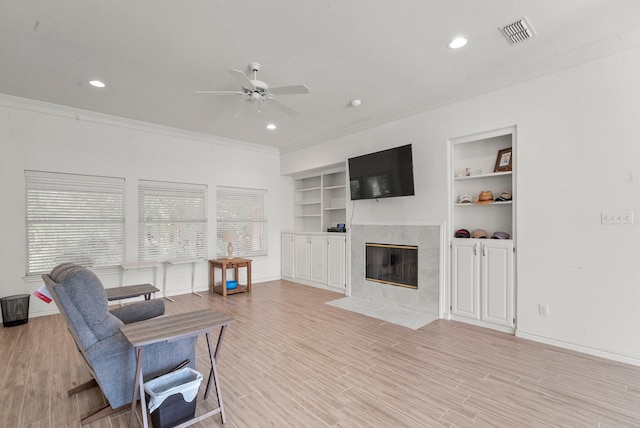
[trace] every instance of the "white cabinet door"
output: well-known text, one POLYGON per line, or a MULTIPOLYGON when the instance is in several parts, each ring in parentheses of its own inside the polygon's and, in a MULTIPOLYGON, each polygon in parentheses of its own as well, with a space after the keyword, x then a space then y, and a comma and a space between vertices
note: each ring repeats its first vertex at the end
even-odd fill
POLYGON ((328 273, 327 284, 332 287, 338 288, 344 290, 346 286, 345 269, 345 245, 346 241, 344 236, 340 235, 341 236, 331 236, 327 237, 327 244, 328 249, 327 256, 328 273))
POLYGON ((480 318, 479 303, 479 294, 480 290, 479 283, 479 259, 477 255, 478 249, 478 244, 474 241, 457 241, 452 244, 452 313, 458 315, 478 319, 480 318))
POLYGON ((294 275, 294 234, 281 234, 281 275, 284 277, 288 277, 292 278, 294 275))
POLYGON ((488 240, 482 243, 482 263, 481 270, 482 274, 481 285, 482 307, 482 320, 509 327, 514 327, 514 298, 513 245, 512 241, 488 240))
POLYGON ((295 269, 294 274, 296 278, 304 279, 309 281, 310 275, 310 266, 309 264, 310 254, 309 237, 305 235, 296 235, 294 240, 295 254, 295 269))
POLYGON ((346 246, 345 234, 310 234, 282 233, 282 276, 293 278, 304 284, 327 289, 344 291, 346 283, 346 262, 345 258, 346 246), (292 265, 293 273, 286 269, 292 265))
POLYGON ((327 254, 327 242, 325 236, 309 236, 309 255, 310 277, 308 279, 315 282, 325 284, 327 283, 327 264, 326 260, 327 254))

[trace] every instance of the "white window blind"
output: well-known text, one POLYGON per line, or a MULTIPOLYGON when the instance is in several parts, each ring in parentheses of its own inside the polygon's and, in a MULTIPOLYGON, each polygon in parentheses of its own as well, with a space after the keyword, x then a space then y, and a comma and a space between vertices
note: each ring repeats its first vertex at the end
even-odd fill
POLYGON ((115 266, 124 261, 124 178, 118 178, 44 172, 25 170, 27 225, 27 276, 41 274, 49 271, 58 264, 64 262, 74 262, 87 267, 115 266))
POLYGON ((206 199, 207 185, 140 180, 138 189, 139 197, 139 261, 158 261, 176 258, 207 258, 207 206, 206 199))
POLYGON ((232 231, 237 234, 238 242, 233 243, 233 255, 244 257, 267 255, 267 249, 265 231, 267 221, 265 208, 266 190, 217 186, 217 257, 227 257, 227 243, 223 242, 224 231, 232 231))

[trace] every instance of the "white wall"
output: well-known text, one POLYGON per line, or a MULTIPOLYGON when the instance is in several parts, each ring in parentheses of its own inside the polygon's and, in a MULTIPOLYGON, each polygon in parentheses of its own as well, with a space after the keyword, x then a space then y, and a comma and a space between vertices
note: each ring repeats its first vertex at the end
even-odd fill
POLYGON ((448 190, 447 140, 512 125, 517 125, 517 157, 514 162, 517 169, 517 335, 640 365, 640 178, 640 79, 640 47, 572 68, 323 144, 282 155, 281 170, 287 174, 342 161, 351 156, 409 143, 413 143, 416 196, 376 201, 359 201, 348 208, 347 218, 355 222, 388 221, 408 221, 437 222, 447 220, 448 190), (634 210, 636 223, 631 225, 601 225, 601 211, 634 210), (549 304, 549 317, 538 315, 538 304, 549 304))
MULTIPOLYGON (((14 294, 31 293, 41 285, 41 281, 33 282, 25 281, 25 194, 24 169, 122 177, 126 178, 126 261, 137 261, 137 179, 145 179, 204 184, 208 185, 209 258, 215 258, 216 206, 216 185, 267 189, 268 242, 269 256, 254 258, 252 273, 254 282, 280 278, 280 230, 290 227, 292 216, 280 207, 292 205, 291 180, 280 176, 278 151, 257 146, 191 134, 186 132, 8 97, 0 97, 0 209, 2 245, 0 249, 0 297, 14 294)), ((188 292, 191 282, 190 265, 172 267, 167 276, 167 295, 188 292)), ((197 263, 195 289, 208 289, 208 266, 206 262, 197 263)), ((151 271, 128 271, 125 275, 125 283, 148 282, 152 280, 151 271)), ((30 317, 55 311, 55 307, 32 297, 30 317)), ((100 274, 106 286, 118 285, 118 274, 100 274)), ((160 268, 157 287, 162 287, 162 272, 160 268)))

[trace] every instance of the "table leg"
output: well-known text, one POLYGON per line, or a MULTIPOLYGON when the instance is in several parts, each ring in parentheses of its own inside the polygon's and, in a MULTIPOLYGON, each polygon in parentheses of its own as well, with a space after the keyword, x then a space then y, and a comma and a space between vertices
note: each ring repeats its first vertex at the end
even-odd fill
POLYGON ((205 334, 207 342, 211 367, 204 395, 205 401, 208 397, 211 381, 213 381, 220 411, 222 424, 225 424, 226 420, 220 386, 219 384, 216 361, 220 349, 226 326, 222 326, 221 329, 216 346, 216 350, 212 354, 210 331, 205 334))
POLYGON ((192 294, 194 294, 199 297, 203 297, 202 295, 194 291, 195 279, 195 273, 196 263, 195 261, 191 263, 191 290, 192 294))
POLYGON ((136 396, 139 392, 141 405, 143 422, 143 427, 148 428, 148 424, 146 414, 146 401, 144 391, 144 386, 142 373, 142 369, 143 347, 138 347, 136 350, 136 369, 132 397, 129 427, 132 428, 136 412, 136 407, 137 401, 136 396))
MULTIPOLYGON (((216 351, 212 352, 210 338, 209 333, 206 333, 207 342, 209 353, 210 361, 213 367, 213 361, 217 360, 220 350, 225 331, 227 326, 222 326, 219 335, 215 350, 216 351)), ((205 391, 204 398, 206 399, 208 395, 213 374, 213 370, 211 370, 208 378, 207 385, 205 391)))
POLYGON ((168 269, 168 263, 166 262, 164 263, 163 272, 163 297, 168 300, 173 302, 174 300, 166 295, 166 281, 168 269))
POLYGON ((213 294, 214 290, 214 276, 215 268, 211 262, 210 260, 209 262, 209 280, 210 290, 213 294))
POLYGON ((247 292, 250 293, 251 293, 251 275, 252 277, 251 270, 251 262, 249 262, 248 261, 246 271, 247 269, 247 292))
POLYGON ((221 276, 222 284, 222 294, 223 296, 227 296, 226 277, 226 267, 223 263, 221 276))
POLYGON ((222 326, 219 335, 215 351, 213 355, 213 357, 217 362, 218 356, 219 358, 219 353, 221 349, 221 346, 225 331, 228 326, 222 326))

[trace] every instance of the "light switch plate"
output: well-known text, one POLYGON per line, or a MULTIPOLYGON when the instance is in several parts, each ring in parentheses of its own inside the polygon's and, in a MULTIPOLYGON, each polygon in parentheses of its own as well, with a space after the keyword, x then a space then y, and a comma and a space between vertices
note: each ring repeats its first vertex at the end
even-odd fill
POLYGON ((632 224, 634 215, 633 211, 619 211, 617 212, 601 212, 601 224, 632 224))

